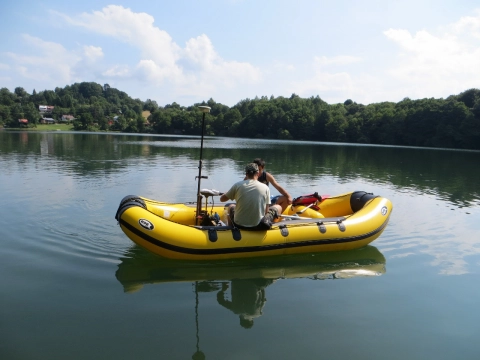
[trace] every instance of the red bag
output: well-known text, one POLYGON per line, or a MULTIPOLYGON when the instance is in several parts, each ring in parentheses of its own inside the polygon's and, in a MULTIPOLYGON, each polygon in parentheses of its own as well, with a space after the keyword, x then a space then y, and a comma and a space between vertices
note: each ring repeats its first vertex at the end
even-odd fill
MULTIPOLYGON (((324 195, 323 197, 318 194, 318 192, 314 192, 316 193, 308 195, 303 195, 293 199, 292 202, 292 206, 308 206, 317 202, 319 203, 323 201, 325 197, 329 197, 324 195)), ((315 205, 312 205, 311 208, 315 210, 319 210, 319 207, 315 205)))

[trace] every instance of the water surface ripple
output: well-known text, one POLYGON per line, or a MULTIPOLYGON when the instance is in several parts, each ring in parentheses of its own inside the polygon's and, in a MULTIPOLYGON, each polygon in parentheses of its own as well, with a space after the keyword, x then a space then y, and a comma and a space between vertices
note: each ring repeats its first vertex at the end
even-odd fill
POLYGON ((194 201, 196 196, 200 137, 50 132, 46 133, 0 131, 0 194, 4 205, 0 213, 0 312, 0 359, 84 359, 88 358, 123 359, 191 359, 203 352, 206 359, 311 359, 319 357, 337 359, 479 359, 480 351, 476 338, 480 330, 478 318, 480 259, 480 189, 480 152, 308 142, 216 138, 206 137, 203 154, 202 187, 226 191, 231 184, 242 179, 244 165, 259 156, 267 161, 266 169, 294 196, 315 192, 331 195, 362 189, 391 199, 394 209, 384 234, 369 246, 355 251, 227 261, 181 262, 160 258, 133 244, 119 228, 114 217, 119 201, 129 193, 170 202, 194 201))

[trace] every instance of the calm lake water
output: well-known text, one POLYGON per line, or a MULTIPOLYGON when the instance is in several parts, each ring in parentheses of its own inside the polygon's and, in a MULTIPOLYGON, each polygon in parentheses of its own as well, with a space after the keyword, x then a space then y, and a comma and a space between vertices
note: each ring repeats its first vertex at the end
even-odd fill
POLYGON ((480 306, 480 152, 222 138, 205 138, 202 187, 226 191, 232 183, 241 179, 244 165, 259 156, 267 161, 266 169, 295 196, 316 192, 333 195, 362 189, 389 198, 395 206, 389 224, 381 237, 366 248, 346 252, 218 262, 178 262, 157 257, 134 245, 121 231, 114 218, 120 199, 131 194, 172 202, 195 201, 200 138, 56 132, 44 133, 0 131, 0 267, 0 359, 370 359, 480 359, 480 306))

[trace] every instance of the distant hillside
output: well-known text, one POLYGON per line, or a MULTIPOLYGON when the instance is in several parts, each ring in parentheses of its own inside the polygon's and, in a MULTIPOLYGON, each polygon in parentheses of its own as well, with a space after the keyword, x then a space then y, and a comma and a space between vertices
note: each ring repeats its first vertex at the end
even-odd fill
POLYGON ((63 115, 73 115, 74 128, 78 130, 105 130, 147 133, 201 135, 202 115, 198 109, 199 104, 211 106, 211 111, 206 118, 205 133, 212 136, 220 136, 321 141, 458 148, 463 149, 480 149, 480 89, 470 89, 457 95, 452 95, 445 99, 425 99, 413 100, 406 98, 397 103, 386 102, 363 105, 348 99, 343 103, 329 105, 319 97, 302 98, 295 94, 288 97, 258 97, 242 100, 232 107, 216 103, 213 99, 186 107, 175 102, 161 107, 153 100, 133 99, 124 92, 111 87, 107 84, 102 85, 91 82, 83 82, 52 90, 46 90, 29 94, 19 86, 12 92, 5 88, 0 89, 0 124, 12 128, 34 126, 46 117, 56 122, 70 118, 63 115))

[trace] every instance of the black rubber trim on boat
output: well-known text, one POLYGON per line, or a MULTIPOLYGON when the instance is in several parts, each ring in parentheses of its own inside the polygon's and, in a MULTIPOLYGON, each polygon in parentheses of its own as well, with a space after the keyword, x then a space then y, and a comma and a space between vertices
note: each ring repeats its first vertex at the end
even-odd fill
POLYGON ((230 226, 212 226, 214 225, 209 226, 195 225, 194 228, 201 230, 208 230, 213 229, 216 231, 224 231, 230 230, 234 229, 230 226))
POLYGON ((235 241, 240 241, 242 238, 240 229, 235 227, 236 228, 232 228, 231 233, 232 231, 232 236, 235 241))
POLYGON ((236 241, 240 241, 242 238, 240 229, 235 227, 236 228, 229 226, 194 226, 194 228, 204 231, 208 231, 210 238, 210 231, 214 231, 215 233, 218 231, 227 231, 227 230, 232 232, 232 238, 236 241))
POLYGON ((287 237, 289 235, 289 231, 287 226, 285 225, 279 227, 281 234, 283 237, 287 237))
POLYGON ((317 222, 317 225, 320 232, 321 233, 323 234, 326 233, 327 230, 325 224, 324 225, 323 221, 319 221, 321 222, 317 222))
POLYGON ((356 191, 351 194, 350 201, 350 205, 353 212, 354 213, 355 213, 363 208, 368 201, 375 198, 379 196, 372 193, 368 193, 364 191, 356 191))
POLYGON ((307 246, 326 245, 355 242, 368 238, 382 231, 388 223, 389 219, 388 217, 385 222, 378 228, 370 232, 361 235, 336 239, 315 240, 276 244, 271 245, 229 248, 207 249, 194 249, 182 247, 163 242, 135 228, 135 227, 120 219, 119 224, 131 232, 148 242, 156 246, 172 251, 185 254, 202 255, 208 255, 229 254, 255 252, 269 251, 273 250, 284 249, 299 248, 307 246))
POLYGON ((218 239, 218 235, 215 229, 216 228, 209 228, 208 231, 209 241, 214 242, 216 242, 218 239))
POLYGON ((135 195, 128 195, 122 199, 116 213, 115 218, 118 222, 123 212, 129 208, 134 207, 136 206, 141 207, 146 210, 147 208, 145 203, 142 199, 135 195))

